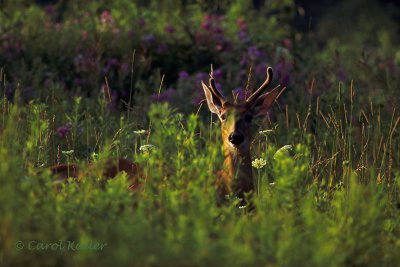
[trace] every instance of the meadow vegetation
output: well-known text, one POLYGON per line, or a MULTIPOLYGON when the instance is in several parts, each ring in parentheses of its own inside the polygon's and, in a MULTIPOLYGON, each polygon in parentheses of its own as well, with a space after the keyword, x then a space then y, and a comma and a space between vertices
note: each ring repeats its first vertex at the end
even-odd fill
POLYGON ((217 5, 209 1, 95 1, 6 1, 0 3, 0 266, 398 266, 400 262, 400 142, 399 134, 400 68, 399 24, 375 1, 344 1, 324 14, 315 28, 302 33, 291 22, 303 12, 292 0, 268 1, 258 9, 253 9, 250 1, 222 1, 217 5), (231 194, 222 204, 218 202, 215 171, 221 169, 224 159, 218 119, 209 113, 199 81, 207 81, 211 63, 218 88, 227 96, 240 101, 265 78, 266 66, 272 66, 276 74, 274 81, 288 87, 266 118, 257 120, 253 128, 252 158, 259 159, 252 170, 258 187, 247 199, 252 205, 244 205, 231 194), (127 190, 129 186, 125 172, 106 182, 101 175, 101 159, 121 157, 131 159, 143 165, 142 190, 134 192, 127 190), (77 163, 83 167, 88 160, 97 166, 78 183, 71 179, 56 190, 48 167, 58 163, 77 163), (331 23, 339 17, 340 23, 331 23))

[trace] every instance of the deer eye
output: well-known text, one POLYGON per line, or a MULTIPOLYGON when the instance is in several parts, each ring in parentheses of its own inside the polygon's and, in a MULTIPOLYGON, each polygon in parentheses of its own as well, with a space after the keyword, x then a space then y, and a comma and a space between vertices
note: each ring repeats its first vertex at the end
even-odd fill
POLYGON ((253 117, 252 115, 248 114, 246 114, 244 118, 245 122, 250 123, 252 121, 253 117))
POLYGON ((220 118, 222 121, 226 120, 226 114, 222 114, 221 113, 220 118))

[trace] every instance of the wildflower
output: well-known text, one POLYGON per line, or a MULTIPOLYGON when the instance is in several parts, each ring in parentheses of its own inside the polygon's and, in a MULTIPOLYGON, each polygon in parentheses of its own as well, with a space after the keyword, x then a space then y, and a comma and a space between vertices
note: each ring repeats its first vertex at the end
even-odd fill
POLYGON ((207 15, 205 15, 202 23, 201 24, 201 28, 208 31, 209 30, 211 30, 212 26, 211 16, 207 15))
POLYGON ((249 57, 253 60, 256 60, 260 58, 261 56, 262 58, 262 52, 255 46, 250 46, 248 49, 248 53, 249 57))
POLYGON ((50 16, 54 16, 55 14, 56 9, 55 8, 53 5, 49 5, 45 7, 45 9, 46 13, 50 16))
POLYGON ((223 34, 223 29, 219 26, 218 26, 214 28, 214 33, 217 34, 223 34))
POLYGON ((139 150, 143 152, 148 152, 156 149, 156 146, 149 144, 145 145, 140 146, 139 150))
POLYGON ((268 130, 263 130, 259 131, 259 134, 264 135, 268 135, 274 132, 273 131, 272 129, 266 129, 268 130))
POLYGON ((244 31, 239 31, 238 36, 241 41, 245 41, 249 40, 249 38, 248 34, 244 31))
POLYGON ((59 137, 64 138, 69 131, 69 130, 64 127, 60 127, 57 129, 57 133, 59 137))
POLYGON ((187 79, 189 76, 188 72, 184 70, 182 71, 180 71, 179 74, 179 79, 187 79))
POLYGON ((165 32, 170 33, 174 33, 176 31, 174 27, 172 25, 168 25, 164 28, 165 32))
POLYGON ((65 123, 63 126, 62 126, 57 129, 57 133, 59 136, 59 137, 63 138, 70 132, 72 128, 72 123, 70 122, 65 123))
POLYGON ((167 44, 163 43, 159 43, 161 44, 158 44, 157 49, 157 53, 162 54, 166 53, 168 52, 168 48, 167 44))
POLYGON ((133 131, 133 133, 139 135, 143 135, 147 133, 147 130, 141 129, 142 130, 137 130, 133 131))
POLYGON ((215 69, 217 70, 213 70, 213 76, 215 80, 219 80, 222 79, 222 70, 220 69, 215 69))
POLYGON ((74 152, 74 150, 70 150, 68 151, 62 151, 62 154, 67 155, 72 155, 74 152))
POLYGON ((166 91, 159 94, 152 94, 151 96, 151 100, 154 102, 168 102, 173 95, 175 94, 176 90, 173 88, 168 88, 166 91))
POLYGON ((146 45, 150 45, 154 43, 155 42, 155 38, 153 34, 150 34, 146 35, 146 36, 142 38, 142 42, 146 45))
POLYGON ((208 81, 209 77, 210 76, 206 73, 204 72, 200 72, 198 73, 197 73, 195 77, 196 79, 196 83, 199 84, 202 82, 200 81, 208 81))
POLYGON ((113 20, 113 17, 110 12, 106 10, 107 11, 103 11, 100 16, 100 21, 101 23, 106 25, 108 24, 112 24, 113 20))
POLYGON ((266 164, 266 160, 265 160, 261 158, 257 159, 256 159, 252 161, 252 165, 254 168, 259 169, 263 168, 266 164))
POLYGON ((286 62, 285 59, 282 59, 275 67, 275 71, 277 74, 278 79, 280 84, 283 86, 285 86, 289 84, 290 80, 289 66, 286 62))
POLYGON ((233 90, 232 89, 232 93, 235 99, 239 101, 243 101, 245 98, 245 91, 244 89, 240 87, 241 88, 237 88, 233 90))

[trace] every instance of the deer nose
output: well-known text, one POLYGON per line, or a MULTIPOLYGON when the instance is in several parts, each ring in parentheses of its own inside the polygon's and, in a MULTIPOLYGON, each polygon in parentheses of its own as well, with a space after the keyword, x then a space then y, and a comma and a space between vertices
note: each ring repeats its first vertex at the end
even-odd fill
POLYGON ((244 141, 244 137, 243 134, 239 133, 231 133, 228 138, 228 139, 231 143, 235 145, 239 145, 244 141))

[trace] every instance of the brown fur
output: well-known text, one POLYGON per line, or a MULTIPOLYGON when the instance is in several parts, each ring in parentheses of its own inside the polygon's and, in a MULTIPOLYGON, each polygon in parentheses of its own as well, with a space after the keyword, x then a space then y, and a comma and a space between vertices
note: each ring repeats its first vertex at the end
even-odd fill
MULTIPOLYGON (((139 165, 127 159, 121 158, 115 160, 111 160, 109 159, 104 162, 105 165, 102 174, 103 177, 107 179, 110 178, 114 178, 119 172, 123 171, 127 174, 130 184, 129 190, 136 190, 139 186, 139 181, 138 179, 141 174, 142 170, 139 165)), ((56 165, 49 168, 52 174, 59 177, 59 180, 56 181, 56 185, 67 180, 69 177, 76 178, 84 177, 85 173, 90 172, 91 168, 95 166, 91 163, 88 163, 88 166, 83 171, 79 169, 78 164, 66 164, 56 165)))

